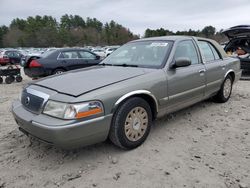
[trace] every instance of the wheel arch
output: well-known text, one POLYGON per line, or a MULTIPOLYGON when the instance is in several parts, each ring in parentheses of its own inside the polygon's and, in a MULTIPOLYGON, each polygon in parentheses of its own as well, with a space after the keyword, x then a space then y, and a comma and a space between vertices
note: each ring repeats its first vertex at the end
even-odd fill
POLYGON ((63 69, 61 70, 68 71, 65 67, 63 67, 59 66, 61 67, 56 67, 51 69, 51 74, 55 74, 53 73, 57 70, 63 69))
POLYGON ((112 113, 114 113, 120 105, 126 101, 130 98, 135 97, 139 97, 144 99, 149 105, 151 109, 152 113, 153 119, 156 119, 158 111, 158 103, 156 98, 150 91, 146 90, 135 90, 137 91, 133 91, 126 94, 121 97, 116 101, 114 106, 112 110, 112 113))
POLYGON ((235 72, 231 69, 227 71, 224 77, 224 80, 229 74, 231 76, 233 83, 235 79, 235 72))

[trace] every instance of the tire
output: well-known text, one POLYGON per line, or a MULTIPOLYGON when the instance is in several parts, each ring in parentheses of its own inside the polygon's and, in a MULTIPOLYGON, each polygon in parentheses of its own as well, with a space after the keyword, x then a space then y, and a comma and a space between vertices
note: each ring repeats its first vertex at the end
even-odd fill
POLYGON ((18 75, 18 77, 17 75, 15 79, 16 81, 17 82, 22 82, 23 79, 22 76, 18 75))
POLYGON ((7 68, 8 70, 13 69, 13 66, 9 65, 7 68))
POLYGON ((220 103, 224 103, 228 101, 231 95, 232 90, 233 80, 231 76, 229 75, 227 75, 227 76, 223 82, 223 83, 220 89, 217 94, 214 98, 215 101, 220 103))
POLYGON ((1 76, 0 78, 0 84, 4 83, 3 82, 3 78, 1 76))
POLYGON ((9 76, 8 75, 5 79, 5 83, 7 84, 11 84, 14 80, 13 81, 13 77, 9 76))
POLYGON ((63 69, 55 69, 53 72, 53 74, 60 74, 66 71, 63 69))
POLYGON ((129 99, 123 103, 119 107, 114 114, 109 135, 109 139, 117 146, 123 149, 133 149, 141 145, 146 139, 150 131, 152 123, 152 112, 150 107, 148 103, 143 99, 138 97, 134 97, 129 99))
POLYGON ((15 76, 8 76, 11 77, 13 83, 15 80, 15 76))

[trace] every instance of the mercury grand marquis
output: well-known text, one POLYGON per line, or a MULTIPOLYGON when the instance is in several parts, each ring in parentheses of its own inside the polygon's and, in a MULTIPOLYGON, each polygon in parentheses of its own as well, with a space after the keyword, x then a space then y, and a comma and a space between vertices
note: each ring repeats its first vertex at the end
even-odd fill
POLYGON ((233 85, 241 76, 240 64, 239 59, 228 57, 224 51, 215 41, 203 38, 183 36, 169 36, 135 40, 124 45, 115 51, 98 65, 65 73, 36 81, 23 89, 20 100, 13 101, 12 112, 20 130, 29 136, 37 138, 47 143, 64 148, 75 148, 104 141, 109 138, 115 145, 125 149, 132 149, 141 145, 146 139, 149 134, 152 123, 155 119, 209 98, 221 103, 229 100, 233 85))

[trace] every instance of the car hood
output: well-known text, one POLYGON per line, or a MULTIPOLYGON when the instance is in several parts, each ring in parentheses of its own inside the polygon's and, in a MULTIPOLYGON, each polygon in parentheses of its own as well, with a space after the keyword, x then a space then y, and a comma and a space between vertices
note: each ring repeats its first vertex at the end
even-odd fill
POLYGON ((250 25, 242 25, 238 26, 232 27, 228 29, 223 31, 224 34, 230 39, 238 37, 241 37, 250 36, 250 25))
POLYGON ((42 79, 32 84, 53 90, 58 92, 76 97, 94 90, 102 88, 106 86, 136 77, 153 71, 155 69, 149 69, 134 67, 125 67, 107 66, 99 66, 95 66, 83 69, 79 69, 74 71, 67 72, 62 74, 42 79))

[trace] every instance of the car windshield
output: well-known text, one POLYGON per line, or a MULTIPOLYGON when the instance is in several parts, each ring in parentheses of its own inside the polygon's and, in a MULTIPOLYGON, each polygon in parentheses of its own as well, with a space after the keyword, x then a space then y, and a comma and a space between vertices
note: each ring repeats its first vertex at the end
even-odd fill
POLYGON ((116 50, 112 53, 105 59, 103 60, 101 64, 105 65, 122 66, 127 66, 153 68, 158 68, 162 66, 167 53, 170 49, 171 43, 170 41, 142 41, 138 42, 132 42, 124 45, 116 50))

